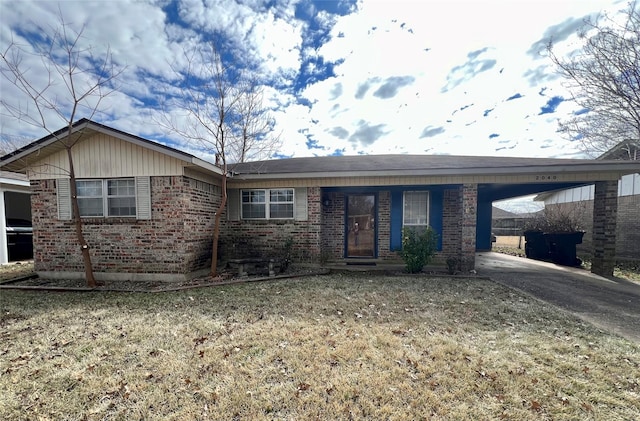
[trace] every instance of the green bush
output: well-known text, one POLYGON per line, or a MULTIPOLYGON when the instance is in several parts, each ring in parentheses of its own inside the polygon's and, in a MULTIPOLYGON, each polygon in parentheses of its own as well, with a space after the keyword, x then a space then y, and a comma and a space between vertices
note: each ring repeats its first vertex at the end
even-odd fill
POLYGON ((425 265, 429 263, 436 251, 437 245, 437 235, 431 227, 426 227, 426 229, 417 229, 404 227, 402 231, 402 248, 399 253, 405 264, 406 270, 410 273, 417 273, 421 271, 425 265))

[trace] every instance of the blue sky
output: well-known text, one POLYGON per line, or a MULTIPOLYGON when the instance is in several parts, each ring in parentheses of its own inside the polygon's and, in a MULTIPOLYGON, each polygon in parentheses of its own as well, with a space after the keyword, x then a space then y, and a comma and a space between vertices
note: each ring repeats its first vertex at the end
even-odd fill
MULTIPOLYGON (((17 1, 0 0, 0 46, 4 50, 12 38, 28 48, 37 42, 38 27, 56 23, 59 7, 66 21, 76 28, 86 25, 82 42, 98 54, 110 46, 116 64, 126 66, 118 92, 107 99, 105 112, 94 119, 140 136, 162 141, 197 153, 191 146, 152 123, 161 86, 170 86, 174 77, 170 67, 182 49, 204 40, 216 39, 240 57, 240 64, 253 68, 265 85, 265 103, 272 111, 283 145, 277 157, 348 154, 410 153, 550 157, 580 157, 577 144, 558 136, 557 121, 581 112, 571 101, 544 50, 552 37, 560 53, 569 53, 577 47, 575 33, 586 17, 605 11, 611 13, 627 6, 624 2, 581 0, 404 1, 210 0, 17 1)), ((5 137, 37 137, 43 133, 2 115, 0 133, 5 137)), ((0 85, 3 99, 18 103, 21 99, 3 79, 0 85)), ((43 77, 38 59, 28 65, 35 79, 43 77)))

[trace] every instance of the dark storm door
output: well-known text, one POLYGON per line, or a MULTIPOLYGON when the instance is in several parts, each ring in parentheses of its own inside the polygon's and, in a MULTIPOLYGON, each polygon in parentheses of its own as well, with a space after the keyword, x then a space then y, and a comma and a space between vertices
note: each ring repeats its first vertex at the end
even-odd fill
POLYGON ((347 196, 346 229, 346 257, 366 257, 371 258, 376 257, 376 218, 377 214, 376 209, 376 196, 372 194, 354 194, 347 196))

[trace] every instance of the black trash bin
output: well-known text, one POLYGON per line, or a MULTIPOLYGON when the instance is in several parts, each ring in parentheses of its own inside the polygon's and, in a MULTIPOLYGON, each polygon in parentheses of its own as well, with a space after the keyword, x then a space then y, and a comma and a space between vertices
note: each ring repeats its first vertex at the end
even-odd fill
POLYGON ((525 254, 527 258, 539 260, 549 260, 549 248, 546 240, 542 231, 524 231, 525 243, 525 254))
POLYGON ((556 233, 548 233, 544 234, 545 239, 548 246, 550 259, 555 263, 567 266, 580 266, 582 262, 577 257, 576 245, 582 243, 584 232, 578 232, 556 233))

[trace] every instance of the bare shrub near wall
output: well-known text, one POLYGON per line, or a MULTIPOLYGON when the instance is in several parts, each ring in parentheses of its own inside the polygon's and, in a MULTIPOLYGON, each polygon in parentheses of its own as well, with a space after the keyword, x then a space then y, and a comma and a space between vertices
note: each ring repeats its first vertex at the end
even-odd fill
POLYGON ((547 233, 555 233, 570 232, 585 231, 586 225, 586 217, 589 213, 588 205, 584 202, 571 202, 558 204, 546 205, 542 212, 527 221, 524 226, 524 231, 541 231, 547 233))

